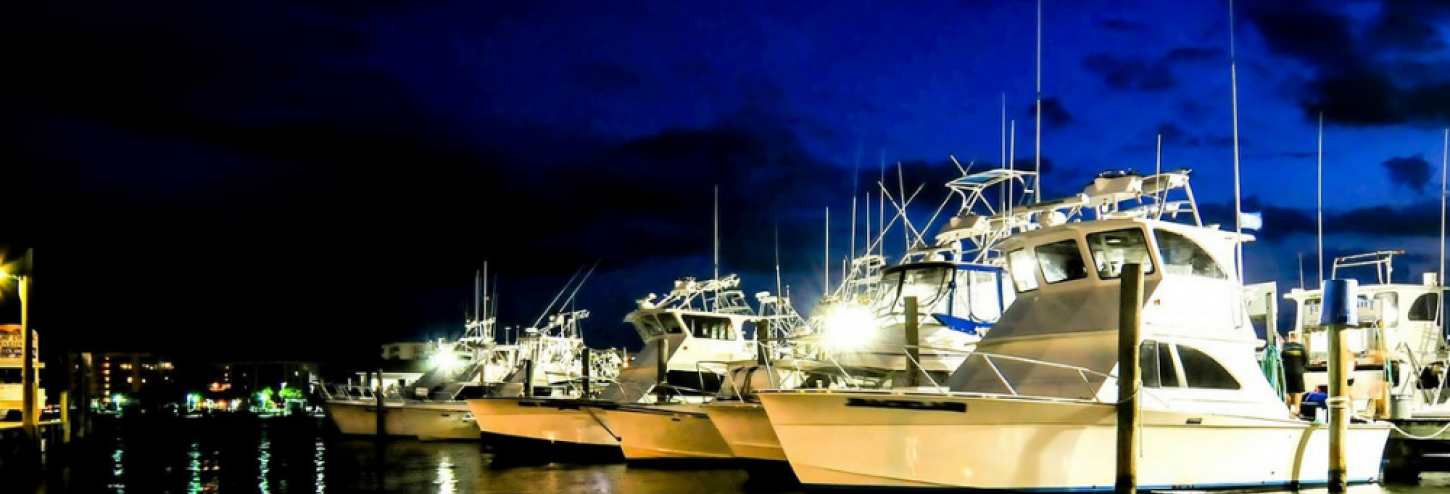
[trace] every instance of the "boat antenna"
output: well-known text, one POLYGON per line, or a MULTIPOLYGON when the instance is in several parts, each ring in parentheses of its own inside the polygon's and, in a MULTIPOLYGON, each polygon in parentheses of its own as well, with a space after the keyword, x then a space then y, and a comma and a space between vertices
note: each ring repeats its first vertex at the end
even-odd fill
MULTIPOLYGON (((481 292, 482 288, 480 287, 481 279, 481 275, 479 271, 476 271, 475 278, 475 304, 473 315, 473 319, 481 321, 485 316, 481 313, 482 309, 481 304, 481 292)), ((484 265, 486 267, 486 261, 484 265)))
MULTIPOLYGON (((719 289, 719 244, 719 192, 718 183, 714 187, 714 202, 713 223, 714 221, 713 242, 714 254, 713 258, 714 292, 714 296, 718 299, 719 289)), ((718 300, 715 302, 718 306, 718 300)))
POLYGON ((497 315, 499 301, 498 300, 498 275, 495 274, 492 285, 493 291, 493 295, 491 299, 491 307, 488 312, 496 319, 492 325, 487 325, 486 328, 489 331, 488 340, 496 342, 497 315))
MULTIPOLYGON (((903 220, 903 236, 904 242, 903 246, 905 251, 912 250, 912 244, 910 236, 911 232, 910 220, 906 213, 906 203, 902 203, 901 213, 903 220)), ((900 196, 904 201, 906 197, 904 182, 904 176, 902 168, 902 163, 898 160, 897 164, 898 174, 898 185, 900 196)))
POLYGON ((885 242, 886 226, 885 216, 886 194, 884 193, 885 167, 885 151, 883 147, 880 154, 880 182, 878 182, 883 189, 883 192, 879 206, 878 240, 880 243, 880 254, 885 258, 885 242))
POLYGON ((1038 0, 1037 4, 1036 69, 1036 143, 1034 169, 1035 175, 1034 195, 1036 204, 1041 202, 1041 178, 1042 174, 1041 163, 1042 91, 1041 73, 1042 47, 1042 1, 1038 0))
POLYGON ((782 296, 782 280, 780 264, 779 243, 779 232, 778 221, 777 219, 774 230, 774 251, 775 263, 776 285, 776 296, 782 296))
POLYGON ((538 326, 553 308, 558 301, 568 289, 583 270, 581 266, 571 277, 565 285, 556 295, 550 303, 531 326, 537 328, 538 326))
MULTIPOLYGON (((1015 119, 1010 122, 1010 128, 1007 167, 1009 171, 1015 170, 1015 119)), ((1005 210, 1010 216, 1013 205, 1013 198, 1012 181, 1010 180, 1003 183, 1007 191, 1007 198, 1005 210)))
MULTIPOLYGON (((1155 175, 1161 175, 1162 134, 1158 133, 1156 140, 1155 175)), ((1160 196, 1159 192, 1154 192, 1155 201, 1161 204, 1161 203, 1166 196, 1166 191, 1160 196)), ((1162 212, 1161 207, 1158 214, 1161 217, 1162 212)))
POLYGON ((1242 211, 1241 196, 1239 135, 1237 99, 1236 54, 1235 44, 1233 0, 1229 0, 1229 19, 1231 74, 1231 92, 1233 125, 1234 187, 1235 219, 1235 231, 1238 238, 1235 243, 1236 249, 1236 266, 1239 283, 1243 283, 1242 211))
POLYGON ((859 172, 862 150, 858 144, 858 150, 852 176, 853 180, 852 194, 851 224, 849 250, 849 257, 854 257, 856 254, 855 250, 856 242, 856 230, 858 221, 857 216, 857 194, 859 190, 859 172))
MULTIPOLYGON (((1001 136, 1000 155, 1001 168, 1008 168, 1008 128, 1006 94, 1004 91, 1001 95, 1001 106, 1000 129, 1001 136)), ((999 197, 1000 210, 1004 211, 1007 209, 1006 200, 1006 189, 1008 185, 1004 184, 1004 190, 1002 196, 999 197)))
POLYGON ((1317 150, 1317 172, 1316 191, 1317 203, 1316 207, 1317 217, 1317 224, 1318 274, 1321 285, 1325 279, 1323 271, 1324 264, 1323 247, 1323 206, 1322 202, 1323 164, 1323 112, 1319 112, 1317 150))
POLYGON ((830 258, 829 240, 830 234, 829 207, 825 207, 825 255, 823 259, 824 269, 823 267, 824 281, 824 287, 823 297, 829 296, 831 292, 830 287, 830 271, 831 267, 830 258))
POLYGON ((1450 164, 1450 129, 1446 129, 1444 136, 1444 145, 1442 153, 1442 189, 1441 200, 1442 204, 1441 213, 1441 228, 1440 249, 1439 284, 1445 287, 1444 274, 1445 276, 1446 238, 1446 192, 1447 164, 1450 164))
POLYGON ((577 294, 587 280, 597 267, 602 259, 597 259, 595 263, 591 266, 582 279, 575 285, 573 290, 562 306, 567 304, 572 309, 577 294))
POLYGON ((865 230, 864 234, 867 250, 865 254, 869 257, 872 253, 871 244, 871 238, 870 234, 871 230, 871 226, 869 206, 871 206, 870 193, 869 190, 866 194, 866 201, 865 199, 866 210, 864 215, 865 219, 865 230))

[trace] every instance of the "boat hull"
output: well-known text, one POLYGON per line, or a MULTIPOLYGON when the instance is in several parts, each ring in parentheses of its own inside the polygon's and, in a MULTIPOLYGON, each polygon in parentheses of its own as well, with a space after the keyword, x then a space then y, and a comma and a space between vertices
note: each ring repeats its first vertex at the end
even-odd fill
POLYGON ((620 443, 602 423, 602 414, 583 406, 587 401, 564 399, 487 398, 467 400, 468 407, 474 415, 478 430, 499 440, 519 442, 536 441, 545 445, 572 446, 590 446, 608 449, 617 449, 620 443))
MULTIPOLYGON (((1115 483, 1116 418, 1114 405, 1088 402, 1017 399, 1006 397, 931 396, 898 394, 785 392, 759 394, 793 471, 803 484, 821 487, 954 488, 1047 491, 1112 491, 1115 483)), ((1293 486, 1327 484, 1328 426, 1299 421, 1214 415, 1143 409, 1138 479, 1140 489, 1201 489, 1293 486)), ((1348 431, 1347 475, 1351 483, 1377 482, 1390 428, 1382 424, 1353 424, 1348 431)))
POLYGON ((603 411, 609 426, 620 439, 620 446, 626 459, 632 461, 671 460, 727 460, 735 457, 723 438, 699 404, 669 404, 665 405, 643 405, 623 406, 603 411))
POLYGON ((787 459, 763 406, 758 404, 737 402, 728 404, 714 403, 702 407, 734 456, 743 459, 779 462, 785 462, 787 459))
MULTIPOLYGON (((414 437, 420 440, 479 440, 478 428, 464 403, 454 403, 413 403, 385 405, 385 424, 387 436, 414 437)), ((328 402, 325 406, 327 415, 343 435, 377 436, 376 404, 359 402, 328 402)))

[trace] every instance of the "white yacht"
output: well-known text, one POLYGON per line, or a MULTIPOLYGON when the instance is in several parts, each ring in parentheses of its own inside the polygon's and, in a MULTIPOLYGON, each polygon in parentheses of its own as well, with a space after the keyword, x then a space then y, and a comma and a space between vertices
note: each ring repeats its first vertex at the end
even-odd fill
MULTIPOLYGON (((1423 470, 1444 470, 1444 462, 1424 461, 1433 456, 1450 453, 1450 441, 1442 432, 1450 424, 1450 390, 1446 389, 1445 364, 1450 357, 1441 307, 1446 288, 1435 273, 1424 273, 1420 284, 1395 281, 1393 271, 1394 256, 1404 254, 1404 250, 1385 250, 1339 257, 1333 260, 1330 279, 1338 278, 1347 268, 1371 268, 1374 274, 1358 286, 1356 302, 1360 326, 1346 330, 1347 347, 1355 359, 1349 391, 1353 410, 1360 415, 1391 420, 1405 431, 1391 435, 1387 449, 1388 461, 1384 475, 1412 479, 1423 470)), ((1328 383, 1328 329, 1318 324, 1323 294, 1321 289, 1293 289, 1283 297, 1297 305, 1294 329, 1302 334, 1308 357, 1304 382, 1307 391, 1328 383)))
MULTIPOLYGON (((652 404, 663 395, 682 402, 699 402, 719 389, 725 362, 740 360, 752 355, 750 342, 742 337, 754 316, 738 288, 739 278, 732 275, 718 280, 697 281, 690 278, 677 280, 673 291, 660 301, 654 294, 639 302, 639 307, 626 317, 644 340, 645 346, 599 394, 474 399, 467 402, 486 438, 507 450, 529 451, 546 454, 585 452, 595 455, 629 453, 621 448, 621 437, 634 431, 632 423, 618 425, 628 432, 615 429, 616 425, 605 417, 607 410, 633 403, 652 404)), ((643 436, 634 433, 629 439, 643 440, 643 436)))
MULTIPOLYGON (((1115 469, 1118 276, 1123 263, 1143 263, 1146 272, 1142 321, 1142 424, 1138 482, 1141 489, 1193 489, 1307 485, 1327 482, 1329 426, 1294 418, 1262 373, 1254 356, 1258 341, 1249 321, 1234 261, 1237 243, 1250 238, 1200 223, 1185 169, 1152 175, 1102 174, 1082 194, 1013 211, 1011 221, 1032 221, 1032 228, 1002 241, 1017 298, 946 383, 932 389, 798 389, 757 391, 794 472, 806 485, 849 487, 920 487, 1039 491, 1093 491, 1114 489, 1115 469), (1187 194, 1187 200, 1168 200, 1174 190, 1187 194)), ((1348 478, 1353 483, 1377 481, 1389 426, 1383 423, 1356 423, 1348 432, 1348 478)))
MULTIPOLYGON (((1036 173, 1020 170, 992 169, 961 177, 945 184, 960 201, 959 212, 930 247, 909 251, 898 265, 888 266, 884 255, 869 253, 852 261, 850 273, 837 291, 824 299, 807 334, 788 336, 794 351, 772 352, 772 361, 747 362, 731 370, 731 386, 722 389, 722 396, 704 407, 737 458, 759 462, 783 462, 787 459, 754 390, 767 388, 784 389, 799 387, 889 388, 908 385, 904 297, 917 296, 919 303, 918 340, 919 385, 944 381, 1013 300, 1014 292, 1007 288, 996 243, 1022 224, 1000 221, 974 220, 968 213, 984 213, 989 217, 997 212, 986 193, 1021 187, 1021 197, 1030 197, 1026 188, 1036 173)), ((873 245, 890 233, 883 228, 873 245)))

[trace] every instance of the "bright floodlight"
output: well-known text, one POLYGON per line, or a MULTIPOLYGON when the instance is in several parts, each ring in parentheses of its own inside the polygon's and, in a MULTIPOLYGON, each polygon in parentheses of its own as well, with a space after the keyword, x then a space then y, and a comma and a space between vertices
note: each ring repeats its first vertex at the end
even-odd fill
POLYGON ((877 329, 873 315, 867 308, 859 306, 838 306, 825 318, 824 337, 826 345, 832 348, 840 350, 853 350, 862 348, 872 341, 877 329))
POLYGON ((436 368, 447 370, 457 367, 461 363, 459 358, 452 351, 438 351, 430 359, 430 363, 436 368))

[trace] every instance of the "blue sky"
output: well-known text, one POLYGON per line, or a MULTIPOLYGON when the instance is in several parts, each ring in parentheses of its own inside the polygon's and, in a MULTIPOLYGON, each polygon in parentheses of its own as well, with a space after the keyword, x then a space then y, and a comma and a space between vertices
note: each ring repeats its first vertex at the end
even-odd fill
MULTIPOLYGON (((772 286, 773 232, 780 231, 782 264, 798 305, 807 309, 819 293, 823 209, 833 209, 833 258, 844 258, 853 173, 860 155, 864 193, 879 161, 902 162, 909 189, 925 182, 929 194, 912 213, 923 223, 955 171, 946 159, 1000 166, 1002 98, 1016 127, 1016 159, 1033 160, 1036 6, 1032 1, 570 2, 523 1, 130 3, 124 6, 72 0, 22 6, 2 21, 17 84, 0 98, 0 115, 13 130, 0 139, 24 199, 36 207, 15 219, 11 246, 35 245, 52 268, 50 322, 79 329, 90 320, 65 309, 81 300, 125 326, 145 319, 152 335, 106 342, 198 341, 197 326, 268 337, 357 335, 355 345, 456 330, 476 269, 486 258, 500 274, 505 324, 530 323, 570 273, 603 258, 579 302, 593 308, 601 345, 631 344, 632 332, 617 322, 634 298, 666 289, 675 275, 709 276, 713 187, 721 186, 723 270, 744 275, 749 292, 772 286), (121 282, 101 275, 119 263, 147 274, 121 282), (175 302, 163 315, 150 309, 158 300, 175 302)), ((1434 269, 1443 127, 1450 125, 1450 83, 1442 27, 1450 11, 1425 0, 1355 0, 1344 2, 1238 2, 1235 6, 1242 189, 1248 209, 1266 211, 1262 239, 1246 249, 1249 280, 1297 283, 1296 253, 1314 253, 1316 117, 1323 109, 1327 247, 1337 252, 1398 245, 1413 250, 1400 274, 1434 269)), ((1043 179, 1049 194, 1073 193, 1100 170, 1153 168, 1156 135, 1163 134, 1163 167, 1192 167, 1199 201, 1230 205, 1234 188, 1227 2, 1074 2, 1042 0, 1043 179)))

